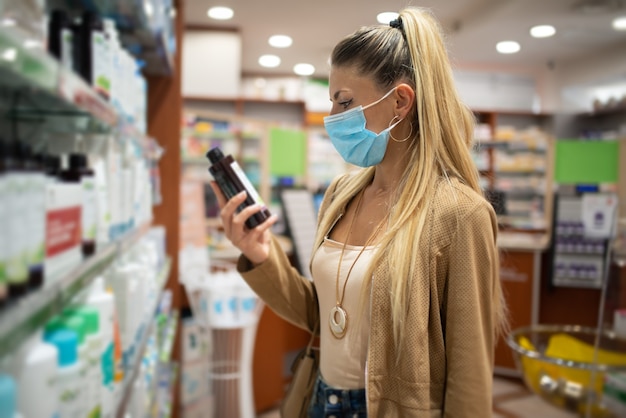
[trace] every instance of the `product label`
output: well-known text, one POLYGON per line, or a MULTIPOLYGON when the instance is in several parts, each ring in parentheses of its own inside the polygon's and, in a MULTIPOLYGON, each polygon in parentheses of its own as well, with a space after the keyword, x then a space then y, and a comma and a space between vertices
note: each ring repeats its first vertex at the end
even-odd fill
POLYGON ((249 195, 254 201, 254 202, 266 207, 265 203, 254 187, 250 182, 245 173, 235 160, 231 165, 231 167, 241 182, 244 186, 249 195))
POLYGON ((52 257, 80 245, 82 236, 81 229, 81 208, 78 206, 49 211, 46 217, 46 243, 47 241, 46 253, 47 257, 52 257))

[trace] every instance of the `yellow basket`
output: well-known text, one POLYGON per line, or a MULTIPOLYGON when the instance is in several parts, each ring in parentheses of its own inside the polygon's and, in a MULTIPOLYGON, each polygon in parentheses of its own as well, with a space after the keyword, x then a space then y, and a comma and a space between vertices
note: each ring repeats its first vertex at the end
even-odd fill
POLYGON ((619 417, 603 398, 605 379, 608 373, 626 373, 626 339, 619 338, 612 331, 604 331, 599 336, 595 329, 586 327, 566 325, 536 325, 515 329, 507 338, 508 345, 512 348, 515 360, 526 384, 532 391, 554 406, 576 413, 582 417, 619 417), (597 354, 595 350, 596 338, 598 345, 597 354))

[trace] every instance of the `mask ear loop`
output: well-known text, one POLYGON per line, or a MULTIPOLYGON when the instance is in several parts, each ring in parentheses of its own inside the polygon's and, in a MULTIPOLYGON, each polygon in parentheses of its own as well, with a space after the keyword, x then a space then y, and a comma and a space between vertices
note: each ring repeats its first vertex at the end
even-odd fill
MULTIPOLYGON (((396 139, 391 133, 390 129, 389 134, 390 137, 394 142, 401 143, 405 142, 411 137, 413 128, 412 124, 409 120, 410 126, 410 131, 409 133, 404 139, 400 140, 396 139)), ((393 123, 394 120, 398 119, 398 123, 397 121, 395 125, 396 125, 400 123, 405 119, 399 119, 399 116, 394 116, 390 122, 388 126, 391 127, 393 123)))

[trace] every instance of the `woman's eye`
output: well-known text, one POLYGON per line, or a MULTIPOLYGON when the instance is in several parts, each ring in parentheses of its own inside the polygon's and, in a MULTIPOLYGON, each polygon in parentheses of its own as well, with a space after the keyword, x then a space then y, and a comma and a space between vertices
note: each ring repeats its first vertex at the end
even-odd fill
POLYGON ((343 107, 344 109, 344 110, 348 108, 352 102, 352 99, 350 99, 348 100, 339 102, 339 105, 343 107))

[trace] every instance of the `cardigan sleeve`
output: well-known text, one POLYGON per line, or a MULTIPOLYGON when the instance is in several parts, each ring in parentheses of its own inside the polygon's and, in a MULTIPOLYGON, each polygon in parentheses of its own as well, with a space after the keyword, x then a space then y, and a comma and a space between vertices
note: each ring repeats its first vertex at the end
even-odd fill
MULTIPOLYGON (((284 319, 301 328, 312 331, 319 319, 319 311, 316 291, 313 282, 300 274, 293 266, 276 239, 272 237, 270 252, 267 260, 254 268, 245 256, 241 255, 236 268, 243 278, 264 302, 276 313, 284 319)), ((327 209, 339 181, 344 176, 338 176, 327 189, 320 208, 319 220, 323 212, 327 209)))
POLYGON ((273 311, 284 319, 301 328, 311 331, 318 319, 317 296, 312 282, 298 272, 291 264, 287 256, 276 239, 272 237, 270 255, 268 259, 254 268, 245 256, 240 256, 236 269, 255 292, 273 311))
POLYGON ((499 262, 496 242, 497 232, 497 223, 494 211, 485 200, 479 203, 458 220, 457 228, 450 246, 445 318, 445 339, 447 372, 444 408, 444 416, 457 418, 462 417, 485 417, 492 415, 492 392, 494 349, 494 298, 498 297, 494 289, 499 278, 499 262))

